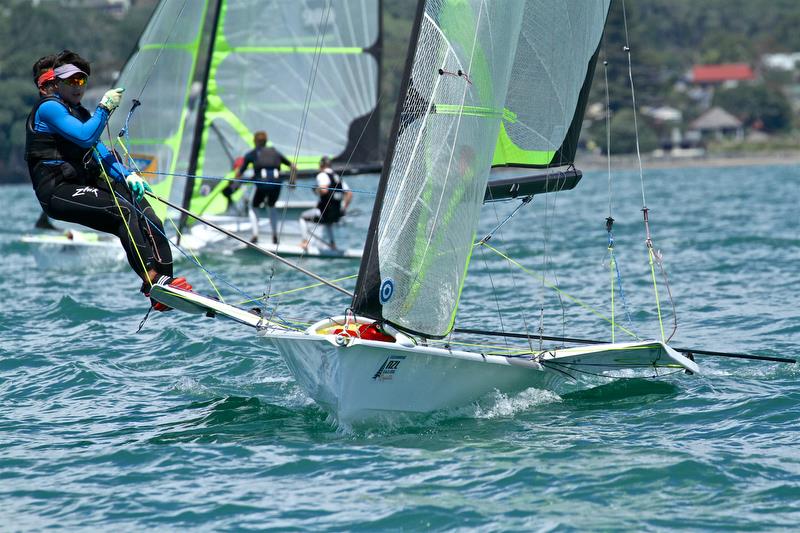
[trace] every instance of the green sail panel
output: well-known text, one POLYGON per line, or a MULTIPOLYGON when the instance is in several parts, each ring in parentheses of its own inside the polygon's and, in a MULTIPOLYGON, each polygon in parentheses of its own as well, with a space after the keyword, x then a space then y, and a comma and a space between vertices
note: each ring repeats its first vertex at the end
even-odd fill
MULTIPOLYGON (((238 0, 221 3, 208 76, 202 136, 196 173, 208 177, 232 176, 235 159, 253 148, 252 139, 256 131, 266 131, 272 144, 301 169, 316 169, 320 158, 326 155, 355 166, 379 162, 377 106, 380 65, 380 0, 366 0, 339 2, 302 2, 295 0, 238 0)), ((220 213, 226 209, 227 201, 218 193, 227 183, 214 181, 211 195, 202 196, 200 180, 196 180, 190 206, 191 211, 208 214, 220 213)))
POLYGON ((421 4, 412 38, 413 47, 405 75, 388 154, 378 191, 353 303, 354 313, 386 321, 407 331, 427 337, 444 337, 452 329, 470 257, 507 93, 525 1, 486 2, 479 0, 430 0, 421 4))
POLYGON ((505 107, 505 114, 497 140, 492 166, 552 167, 573 163, 587 98, 591 84, 597 55, 611 0, 527 0, 505 107))
MULTIPOLYGON (((185 178, 174 178, 175 174, 185 173, 188 167, 188 147, 193 133, 189 117, 190 94, 198 63, 203 28, 208 10, 208 1, 163 0, 157 7, 140 39, 136 50, 124 67, 116 86, 125 87, 123 103, 110 118, 109 125, 113 136, 119 133, 125 125, 132 98, 138 99, 142 103, 130 117, 123 146, 114 145, 127 164, 140 170, 143 177, 149 181, 155 193, 177 203, 181 202, 185 178)), ((163 219, 167 213, 166 206, 158 202, 151 202, 156 214, 163 219)))

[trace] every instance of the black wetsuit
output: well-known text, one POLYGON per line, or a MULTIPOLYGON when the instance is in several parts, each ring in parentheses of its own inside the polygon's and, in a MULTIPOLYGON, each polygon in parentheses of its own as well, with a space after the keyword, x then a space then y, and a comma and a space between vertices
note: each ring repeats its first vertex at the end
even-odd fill
POLYGON ((57 133, 36 131, 37 110, 46 101, 56 101, 63 105, 72 116, 84 123, 93 116, 84 106, 70 107, 58 98, 48 96, 35 104, 27 120, 25 157, 35 192, 44 212, 53 219, 77 223, 93 229, 118 236, 126 253, 131 268, 141 276, 151 269, 163 275, 172 276, 172 256, 168 241, 163 234, 163 226, 146 200, 135 202, 126 184, 112 179, 110 188, 102 176, 100 164, 92 156, 92 149, 81 147, 57 133), (111 190, 117 193, 118 206, 111 190))
POLYGON ((281 190, 281 180, 279 173, 281 164, 291 167, 291 162, 276 149, 271 146, 257 147, 246 154, 239 170, 240 175, 252 164, 254 168, 254 180, 260 182, 256 186, 256 190, 251 205, 255 208, 261 207, 265 200, 268 207, 273 207, 277 201, 281 190))

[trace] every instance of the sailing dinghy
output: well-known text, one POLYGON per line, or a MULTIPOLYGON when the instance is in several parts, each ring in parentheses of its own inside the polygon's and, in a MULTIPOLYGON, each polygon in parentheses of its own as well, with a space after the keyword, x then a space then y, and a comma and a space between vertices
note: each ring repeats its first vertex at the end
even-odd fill
MULTIPOLYGON (((353 297, 346 315, 320 320, 301 332, 276 321, 252 318, 260 339, 278 349, 302 390, 343 421, 361 420, 389 412, 429 412, 468 404, 495 390, 510 394, 533 386, 561 392, 587 387, 585 376, 643 372, 647 377, 679 371, 696 374, 702 371, 694 361, 661 341, 610 342, 584 347, 522 350, 516 353, 458 350, 445 343, 435 346, 434 341, 451 335, 468 266, 475 244, 478 217, 482 203, 494 194, 512 196, 524 189, 529 195, 574 187, 581 174, 573 170, 549 174, 550 178, 514 181, 486 188, 492 165, 547 168, 571 165, 608 8, 608 1, 509 0, 501 3, 478 0, 422 0, 417 11, 400 98, 354 293, 335 287, 353 297), (562 30, 568 23, 571 32, 566 40, 562 30)), ((181 297, 182 290, 157 286, 150 296, 167 303, 181 297)), ((189 293, 197 310, 210 309, 218 316, 228 316, 210 299, 189 293)))

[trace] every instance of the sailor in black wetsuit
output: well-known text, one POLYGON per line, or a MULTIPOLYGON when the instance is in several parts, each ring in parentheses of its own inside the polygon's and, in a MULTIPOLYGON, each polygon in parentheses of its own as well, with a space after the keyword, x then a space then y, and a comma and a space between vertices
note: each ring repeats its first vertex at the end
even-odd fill
MULTIPOLYGON (((45 213, 52 218, 81 224, 96 230, 118 235, 125 250, 130 266, 143 281, 142 290, 148 296, 150 287, 155 283, 168 284, 187 290, 191 288, 184 278, 172 278, 172 259, 169 243, 163 233, 163 227, 142 194, 150 187, 138 174, 125 168, 99 139, 111 113, 120 104, 122 89, 106 91, 93 116, 81 103, 90 70, 89 63, 73 52, 64 51, 58 57, 51 74, 46 75, 57 82, 53 94, 42 98, 34 105, 27 122, 25 156, 36 195, 45 213), (113 180, 110 184, 102 177, 103 168, 113 180)), ((162 304, 153 304, 157 310, 167 310, 162 304)))
POLYGON ((352 200, 353 194, 349 187, 331 167, 331 160, 327 157, 323 157, 320 161, 320 171, 316 178, 317 185, 314 192, 320 197, 316 207, 302 212, 300 222, 301 230, 304 236, 300 246, 305 249, 309 246, 310 238, 315 237, 331 249, 336 250, 333 225, 344 216, 352 200), (316 225, 321 225, 325 234, 324 238, 320 239, 314 235, 314 229, 309 229, 310 222, 316 225))
MULTIPOLYGON (((259 233, 256 209, 261 207, 266 202, 269 212, 273 243, 278 244, 277 212, 274 208, 282 187, 280 169, 282 164, 291 168, 292 172, 289 183, 293 183, 293 177, 297 167, 268 142, 268 137, 265 131, 259 131, 254 134, 255 149, 245 155, 242 163, 235 173, 235 178, 239 179, 248 167, 252 165, 254 169, 254 181, 258 182, 248 212, 252 229, 252 235, 251 242, 257 242, 259 233)), ((221 192, 230 199, 231 194, 238 188, 239 183, 231 183, 221 192)))

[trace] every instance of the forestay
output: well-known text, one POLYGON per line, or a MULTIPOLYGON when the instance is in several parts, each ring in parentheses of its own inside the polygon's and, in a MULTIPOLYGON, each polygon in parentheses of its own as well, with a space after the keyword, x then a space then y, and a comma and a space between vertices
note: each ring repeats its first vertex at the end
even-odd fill
POLYGON ((497 2, 474 0, 432 0, 421 4, 415 25, 414 47, 407 68, 393 130, 392 142, 381 179, 353 304, 355 313, 387 321, 401 328, 428 337, 442 337, 451 330, 468 263, 501 119, 525 5, 524 0, 497 2))

